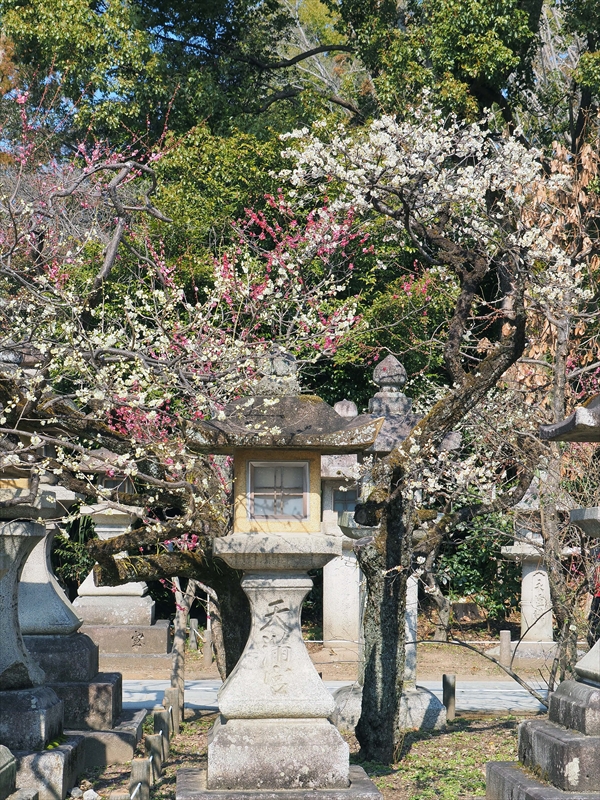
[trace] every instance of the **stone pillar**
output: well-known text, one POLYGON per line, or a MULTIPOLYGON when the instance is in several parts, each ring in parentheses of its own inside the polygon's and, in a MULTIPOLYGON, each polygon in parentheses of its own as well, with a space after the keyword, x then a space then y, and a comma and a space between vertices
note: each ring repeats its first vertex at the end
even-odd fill
POLYGON ((417 630, 418 608, 418 586, 419 580, 417 576, 413 574, 407 579, 406 600, 405 625, 405 637, 406 639, 404 684, 406 688, 416 685, 417 675, 417 630))
MULTIPOLYGON (((359 660, 361 655, 361 639, 363 598, 361 589, 362 577, 353 548, 353 541, 344 535, 338 524, 338 511, 336 507, 336 493, 345 498, 350 490, 356 498, 357 456, 350 454, 338 455, 326 455, 321 457, 323 532, 342 538, 342 555, 326 564, 323 570, 323 646, 331 649, 344 660, 359 660)), ((335 404, 335 411, 348 419, 357 416, 356 404, 346 401, 335 404)), ((353 512, 354 502, 350 502, 348 510, 353 512)))
POLYGON ((522 564, 521 598, 521 639, 526 642, 553 642, 552 617, 552 607, 548 577, 539 544, 529 543, 525 541, 518 541, 512 546, 502 548, 501 552, 504 557, 510 560, 514 560, 522 564))
POLYGON ((24 561, 37 543, 46 535, 43 525, 24 519, 0 522, 0 606, 2 610, 0 621, 0 743, 12 750, 42 750, 50 740, 62 734, 63 704, 52 690, 42 685, 45 675, 28 653, 24 645, 19 625, 18 602, 18 582, 24 561))
POLYGON ((69 601, 54 576, 51 565, 51 556, 52 544, 57 531, 55 526, 50 521, 46 526, 47 531, 43 539, 37 543, 25 562, 19 584, 19 619, 22 635, 38 634, 66 636, 74 633, 81 627, 82 621, 75 613, 69 601))

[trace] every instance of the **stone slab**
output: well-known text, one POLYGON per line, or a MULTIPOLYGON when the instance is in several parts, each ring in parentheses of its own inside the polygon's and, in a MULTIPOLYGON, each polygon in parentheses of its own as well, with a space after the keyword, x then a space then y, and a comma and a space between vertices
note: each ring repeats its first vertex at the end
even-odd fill
POLYGON ((100 653, 127 654, 137 655, 152 654, 165 654, 171 652, 172 638, 169 620, 159 620, 153 625, 135 625, 131 626, 109 625, 84 625, 82 631, 98 644, 100 653))
POLYGON ((549 720, 555 723, 590 736, 600 736, 600 687, 593 686, 576 681, 569 680, 561 683, 555 692, 550 695, 549 710, 549 720))
POLYGON ((78 731, 66 730, 65 734, 69 736, 78 736, 83 742, 85 768, 126 763, 132 760, 137 745, 142 737, 142 726, 148 711, 142 710, 123 711, 119 721, 111 730, 78 731))
POLYGON ((589 736, 560 727, 546 719, 524 721, 519 728, 519 759, 526 767, 538 770, 541 777, 557 788, 567 791, 592 792, 600 787, 600 737, 589 736))
POLYGON ((127 596, 123 595, 118 597, 102 595, 100 596, 78 596, 73 603, 73 608, 86 625, 137 625, 150 626, 155 622, 155 604, 150 596, 127 596))
POLYGON ((152 678, 156 676, 170 677, 173 660, 172 654, 120 654, 100 653, 100 669, 105 672, 112 672, 117 671, 122 672, 127 679, 135 679, 141 677, 152 678), (166 669, 167 675, 163 674, 166 669))
POLYGON ((95 586, 93 569, 80 585, 77 591, 78 597, 101 596, 124 597, 124 596, 135 597, 141 597, 148 594, 148 585, 144 582, 131 582, 117 586, 95 586))
POLYGON ((39 800, 39 791, 32 789, 19 789, 9 796, 7 800, 39 800))
POLYGON ((33 789, 39 792, 39 800, 65 800, 68 792, 77 782, 84 769, 84 752, 83 743, 80 737, 74 736, 56 748, 33 753, 15 752, 18 761, 17 776, 17 786, 24 789, 33 789))
POLYGON ((225 719, 222 715, 215 723, 208 737, 208 759, 207 786, 211 789, 259 789, 266 787, 279 790, 301 789, 348 788, 349 747, 335 727, 327 720, 290 718, 286 719, 225 719))
MULTIPOLYGON (((400 701, 400 728, 404 730, 435 730, 444 729, 446 722, 446 710, 440 700, 430 691, 422 687, 405 687, 400 701)), ((353 731, 360 719, 362 698, 362 687, 357 684, 345 686, 335 691, 333 695, 336 708, 330 719, 340 731, 353 731)))
POLYGON ((31 635, 23 636, 23 641, 27 650, 40 667, 45 671, 45 683, 80 681, 87 681, 92 679, 98 674, 98 647, 90 637, 80 633, 73 633, 69 635, 31 635))
POLYGON ((64 703, 64 726, 73 729, 84 729, 99 730, 111 728, 120 717, 122 709, 122 679, 120 673, 99 673, 93 681, 86 682, 54 683, 49 685, 64 703))
POLYGON ((0 743, 8 747, 11 751, 22 750, 30 751, 43 749, 50 741, 61 735, 63 726, 63 704, 54 691, 44 686, 30 689, 6 691, 0 692, 0 743))
POLYGON ((486 800, 600 800, 600 791, 588 792, 565 792, 534 778, 523 770, 517 762, 491 762, 487 764, 486 777, 486 800))
POLYGON ((0 800, 4 800, 15 791, 16 781, 16 773, 17 763, 15 757, 7 747, 0 745, 0 800))
POLYGON ((362 767, 352 764, 349 769, 350 784, 347 788, 329 789, 305 789, 273 790, 269 789, 253 790, 207 790, 206 785, 206 771, 189 768, 180 769, 177 773, 176 800, 381 800, 382 796, 376 786, 369 778, 362 767))

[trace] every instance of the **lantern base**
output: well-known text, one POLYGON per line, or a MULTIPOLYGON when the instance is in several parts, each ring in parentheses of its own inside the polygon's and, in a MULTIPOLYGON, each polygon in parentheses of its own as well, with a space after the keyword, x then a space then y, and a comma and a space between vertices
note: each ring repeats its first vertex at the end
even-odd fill
POLYGON ((226 790, 213 790, 207 789, 207 776, 205 770, 192 769, 180 769, 177 774, 176 800, 382 800, 382 795, 361 766, 351 765, 349 769, 349 785, 345 788, 330 788, 314 789, 302 788, 277 790, 267 787, 260 789, 246 790, 242 789, 226 790))

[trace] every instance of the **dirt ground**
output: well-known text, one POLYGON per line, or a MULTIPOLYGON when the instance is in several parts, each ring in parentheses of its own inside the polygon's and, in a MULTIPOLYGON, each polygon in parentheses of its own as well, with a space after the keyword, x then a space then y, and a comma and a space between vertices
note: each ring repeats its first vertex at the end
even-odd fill
MULTIPOLYGON (((466 648, 453 644, 440 644, 432 642, 420 642, 417 649, 417 674, 419 679, 428 681, 441 680, 443 673, 455 673, 458 680, 509 680, 508 675, 503 670, 481 655, 466 648)), ((317 670, 324 680, 334 681, 355 680, 358 674, 358 665, 351 653, 340 650, 336 651, 316 643, 308 643, 308 649, 317 670)), ((100 671, 121 672, 124 679, 150 680, 168 680, 170 676, 170 657, 136 659, 124 658, 106 660, 101 657, 100 671)), ((193 651, 186 653, 186 680, 218 679, 219 675, 215 662, 209 670, 205 669, 201 653, 193 651)), ((548 672, 549 665, 537 660, 516 659, 514 666, 516 671, 524 677, 539 677, 548 672)), ((498 642, 492 640, 484 644, 474 642, 471 646, 485 652, 497 646, 498 642)))
MULTIPOLYGON (((444 731, 407 731, 396 764, 390 766, 360 761, 358 742, 352 734, 346 734, 354 763, 361 763, 382 793, 384 800, 473 800, 485 797, 485 764, 492 760, 511 761, 517 759, 517 727, 520 720, 512 716, 458 714, 444 731)), ((463 646, 428 641, 419 643, 417 673, 421 680, 440 681, 443 673, 454 673, 458 680, 511 680, 505 672, 482 655, 463 646)), ((152 800, 174 800, 176 773, 182 767, 202 768, 206 766, 207 735, 216 715, 188 709, 180 735, 172 739, 172 747, 164 774, 152 789, 152 800)), ((349 652, 331 650, 316 642, 307 644, 312 660, 324 680, 355 680, 358 673, 358 665, 349 652)), ((106 800, 112 791, 126 790, 129 776, 129 764, 88 771, 80 785, 82 789, 93 788, 106 800)), ((111 660, 110 669, 123 671, 123 678, 169 679, 169 658, 160 657, 133 664, 131 659, 111 660)), ((191 651, 186 656, 186 680, 217 679, 219 675, 215 664, 208 670, 204 669, 202 653, 191 651)), ((537 661, 515 661, 515 668, 524 677, 541 677, 549 666, 537 661)), ((465 636, 471 646, 486 651, 498 645, 498 639, 491 638, 486 642, 465 636)), ((141 744, 138 756, 144 756, 141 744)))
MULTIPOLYGON (((351 762, 361 764, 380 790, 384 800, 472 800, 485 797, 485 764, 493 760, 516 760, 518 720, 513 717, 489 717, 458 715, 454 722, 448 724, 446 730, 426 732, 410 731, 406 733, 396 763, 389 766, 360 760, 358 742, 352 734, 345 735, 351 750, 351 762)), ((170 752, 162 776, 152 787, 152 800, 174 800, 177 771, 184 766, 199 769, 206 768, 208 734, 216 715, 188 710, 179 735, 172 738, 170 752)), ((88 770, 78 786, 84 790, 92 788, 106 800, 112 792, 127 791, 130 771, 130 764, 88 770)), ((140 743, 137 756, 144 757, 143 748, 140 743)))

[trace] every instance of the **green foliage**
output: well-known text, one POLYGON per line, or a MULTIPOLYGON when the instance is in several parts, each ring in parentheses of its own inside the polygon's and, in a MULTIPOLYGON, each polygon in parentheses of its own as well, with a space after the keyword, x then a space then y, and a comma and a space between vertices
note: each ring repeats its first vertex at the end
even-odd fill
POLYGON ((469 526, 464 539, 459 541, 453 540, 445 542, 437 562, 438 580, 451 599, 470 598, 484 608, 492 619, 502 619, 518 608, 520 597, 520 567, 514 562, 505 560, 499 551, 512 540, 512 517, 496 515, 482 519, 476 518, 469 526))
POLYGON ((221 247, 230 243, 235 234, 233 221, 244 216, 245 208, 261 209, 265 204, 265 194, 276 192, 278 184, 275 174, 283 165, 280 153, 281 147, 275 137, 263 142, 254 135, 235 130, 227 137, 212 134, 206 126, 198 126, 179 141, 172 137, 166 144, 166 155, 155 165, 160 186, 156 203, 174 219, 170 226, 160 225, 159 231, 164 240, 168 262, 177 263, 179 275, 189 273, 196 282, 203 283, 210 277, 213 260, 221 247))
POLYGON ((361 0, 340 0, 339 9, 342 17, 358 47, 364 61, 372 72, 379 101, 390 113, 397 113, 409 103, 419 103, 422 89, 428 89, 434 93, 434 103, 469 118, 477 117, 483 108, 495 104, 503 109, 516 84, 531 83, 531 60, 534 54, 541 7, 539 0, 500 0, 492 3, 479 0, 441 0, 409 1, 399 13, 395 3, 365 3, 361 0))
MULTIPOLYGON (((324 108, 320 96, 287 91, 298 87, 298 73, 271 67, 282 59, 295 54, 290 37, 294 22, 291 7, 279 0, 230 2, 218 0, 202 3, 123 0, 107 3, 75 0, 0 0, 0 17, 4 34, 15 42, 15 60, 27 82, 33 103, 58 105, 66 118, 70 116, 78 135, 108 136, 112 142, 144 138, 156 142, 167 128, 180 134, 207 120, 214 132, 227 133, 233 128, 243 128, 263 136, 273 127, 281 132, 311 119, 324 108), (270 104, 269 99, 282 92, 291 102, 270 104)), ((301 4, 301 16, 309 34, 318 37, 315 44, 329 43, 334 33, 328 11, 316 0, 301 4)), ((301 88, 311 85, 304 72, 301 88)), ((305 49, 315 46, 310 40, 305 49)))
POLYGON ((96 538, 93 522, 90 517, 82 516, 74 520, 67 525, 64 533, 57 534, 54 539, 51 558, 53 571, 62 587, 72 596, 93 567, 95 562, 88 552, 86 545, 89 540, 96 538))

